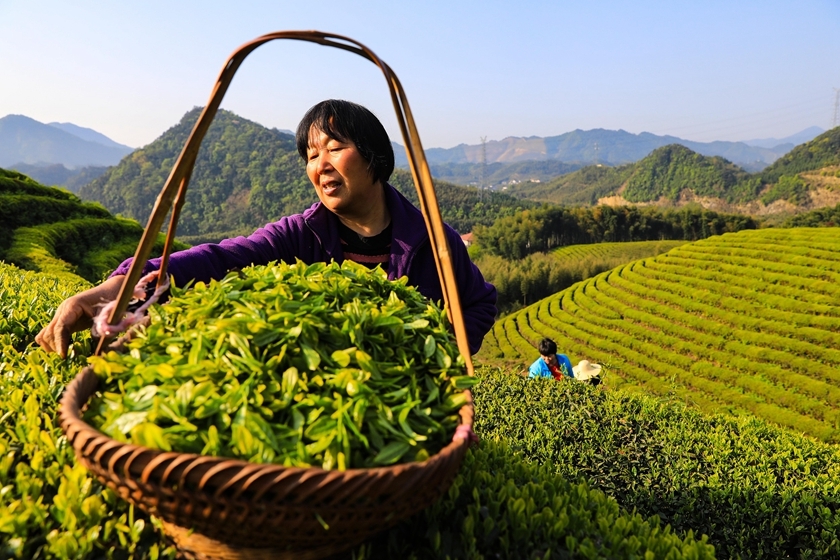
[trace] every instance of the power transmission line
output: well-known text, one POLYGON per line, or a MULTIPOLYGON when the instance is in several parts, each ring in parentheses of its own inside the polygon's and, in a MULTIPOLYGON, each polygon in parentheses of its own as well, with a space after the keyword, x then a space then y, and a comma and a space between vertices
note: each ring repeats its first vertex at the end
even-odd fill
POLYGON ((834 111, 831 129, 837 127, 840 123, 837 118, 840 117, 840 88, 833 88, 835 92, 834 111))
MULTIPOLYGON (((701 122, 691 119, 682 124, 679 117, 669 117, 658 124, 648 124, 646 131, 658 134, 669 134, 699 141, 703 138, 714 136, 716 140, 722 140, 720 136, 735 133, 740 140, 751 135, 755 137, 767 134, 767 130, 772 129, 803 127, 808 120, 813 124, 830 121, 822 121, 826 116, 824 112, 828 96, 825 89, 822 93, 814 92, 804 100, 799 96, 781 102, 779 106, 718 119, 707 119, 701 122)), ((838 111, 838 124, 840 124, 840 111, 838 111)))
POLYGON ((481 163, 479 173, 479 199, 481 202, 483 195, 486 166, 486 142, 487 136, 481 137, 482 149, 481 163))

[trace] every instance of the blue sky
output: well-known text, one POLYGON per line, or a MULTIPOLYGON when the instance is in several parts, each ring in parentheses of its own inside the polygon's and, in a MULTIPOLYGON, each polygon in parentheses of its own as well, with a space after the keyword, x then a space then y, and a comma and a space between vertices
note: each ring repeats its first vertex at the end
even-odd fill
MULTIPOLYGON (((422 1, 199 1, 0 0, 0 115, 23 114, 43 122, 69 122, 97 130, 135 148, 151 142, 195 106, 205 104, 222 64, 237 46, 266 32, 309 28, 349 36, 368 46, 395 70, 405 89, 425 147, 448 147, 513 136, 554 136, 576 129, 603 128, 671 135, 699 141, 784 137, 814 125, 827 129, 833 124, 836 87, 840 89, 840 4, 839 0, 662 2, 641 0, 619 2, 426 0, 422 1)), ((323 98, 338 97, 360 102, 378 113, 395 140, 401 142, 382 73, 369 62, 343 51, 289 41, 277 41, 259 48, 244 63, 221 106, 269 127, 293 129, 306 109, 323 98)))

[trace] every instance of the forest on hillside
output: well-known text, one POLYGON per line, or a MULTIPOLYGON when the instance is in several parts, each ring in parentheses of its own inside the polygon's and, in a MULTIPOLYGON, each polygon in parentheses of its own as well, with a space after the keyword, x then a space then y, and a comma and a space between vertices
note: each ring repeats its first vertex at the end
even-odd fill
POLYGON ((520 259, 530 254, 548 251, 558 247, 580 244, 680 239, 692 241, 723 233, 757 228, 760 223, 751 217, 734 214, 721 214, 700 208, 691 207, 661 210, 655 207, 624 206, 620 207, 601 206, 593 207, 558 207, 545 205, 539 208, 521 211, 512 216, 499 218, 491 226, 475 228, 476 241, 482 250, 512 260, 520 259))
POLYGON ((693 241, 724 233, 757 228, 762 224, 753 218, 731 214, 721 214, 694 207, 664 210, 654 207, 558 207, 546 205, 497 219, 490 227, 476 227, 474 244, 470 248, 471 257, 487 279, 497 287, 499 313, 506 313, 556 293, 578 282, 626 262, 634 255, 637 259, 656 255, 683 242, 693 241), (579 249, 571 252, 563 250, 573 247, 579 249))
POLYGON ((799 174, 840 164, 840 126, 804 144, 798 146, 760 172, 750 173, 723 158, 703 156, 679 144, 674 144, 658 148, 636 163, 613 167, 605 165, 591 165, 544 183, 523 183, 508 188, 509 192, 518 197, 564 205, 594 205, 603 197, 620 194, 629 202, 677 201, 682 192, 689 191, 700 197, 714 197, 730 203, 744 203, 759 200, 766 205, 778 200, 785 200, 797 206, 807 202, 809 185, 799 174))
MULTIPOLYGON (((292 136, 263 127, 227 111, 220 110, 207 133, 197 157, 185 203, 179 220, 178 231, 182 236, 247 228, 254 229, 287 214, 299 212, 316 201, 315 195, 305 176, 292 136)), ((161 190, 201 111, 199 106, 184 115, 181 121, 152 143, 130 154, 118 165, 80 190, 79 194, 84 199, 98 201, 111 211, 145 223, 161 190)))
POLYGON ((835 227, 840 226, 840 204, 835 206, 819 209, 792 217, 783 223, 781 227, 787 228, 798 227, 835 227))
MULTIPOLYGON (((501 217, 512 216, 521 210, 538 207, 539 203, 518 199, 507 194, 469 187, 465 187, 442 181, 435 180, 434 184, 442 219, 460 233, 467 233, 479 226, 489 226, 501 217)), ((419 201, 416 188, 408 171, 396 169, 389 182, 402 193, 413 204, 419 208, 419 201)))
MULTIPOLYGON (((16 171, 0 169, 0 261, 13 264, 24 269, 83 278, 91 282, 100 281, 126 258, 133 254, 143 232, 143 227, 135 221, 114 216, 98 203, 84 202, 68 191, 43 185, 16 171)), ((162 233, 153 249, 159 254, 164 246, 162 233)), ((175 248, 185 248, 183 244, 177 243, 175 248)))
MULTIPOLYGON (((301 212, 316 202, 317 197, 307 177, 292 136, 257 124, 220 109, 200 148, 178 226, 179 237, 192 241, 216 241, 232 235, 247 234, 283 216, 301 212)), ((119 164, 81 189, 79 193, 82 198, 99 202, 111 211, 145 223, 168 176, 202 109, 196 108, 186 114, 181 121, 152 143, 130 154, 119 164)), ((517 210, 537 205, 502 193, 487 192, 436 180, 439 204, 444 220, 461 233, 469 232, 476 224, 489 225, 497 216, 513 214, 517 210)), ((391 182, 412 201, 417 202, 416 191, 408 171, 396 169, 391 182)))

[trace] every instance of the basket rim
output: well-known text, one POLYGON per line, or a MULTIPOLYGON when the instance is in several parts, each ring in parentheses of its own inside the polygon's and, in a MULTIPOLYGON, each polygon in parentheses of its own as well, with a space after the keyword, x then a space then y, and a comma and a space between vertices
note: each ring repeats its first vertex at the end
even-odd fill
MULTIPOLYGON (((286 466, 274 463, 257 463, 237 458, 161 450, 116 440, 93 427, 82 419, 81 410, 99 386, 99 378, 91 366, 87 364, 65 388, 59 403, 59 418, 61 427, 77 454, 87 457, 84 447, 89 447, 92 441, 97 448, 107 445, 118 450, 120 457, 146 455, 151 457, 150 462, 164 462, 168 460, 190 461, 199 460, 214 467, 249 469, 249 476, 273 474, 325 476, 331 478, 346 478, 358 476, 368 476, 373 477, 396 474, 425 468, 447 456, 469 447, 469 438, 454 439, 436 453, 422 462, 414 461, 379 467, 338 469, 327 470, 317 466, 306 467, 286 466)), ((470 389, 465 389, 469 401, 459 409, 461 424, 473 425, 473 406, 470 389)), ((144 478, 143 482, 148 484, 154 482, 144 478)))

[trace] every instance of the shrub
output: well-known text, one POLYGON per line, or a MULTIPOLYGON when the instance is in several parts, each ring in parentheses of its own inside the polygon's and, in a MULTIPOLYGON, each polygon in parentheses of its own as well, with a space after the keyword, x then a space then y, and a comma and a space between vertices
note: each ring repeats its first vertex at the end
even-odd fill
POLYGON ((476 432, 486 440, 504 442, 526 459, 546 467, 564 478, 583 481, 613 497, 625 508, 645 516, 657 515, 678 532, 691 530, 708 536, 719 557, 768 558, 801 558, 838 557, 840 545, 835 535, 840 527, 840 452, 837 448, 771 426, 757 419, 728 419, 722 416, 706 417, 679 404, 671 404, 645 396, 595 389, 580 383, 524 379, 514 375, 486 373, 475 390, 477 409, 476 432))

